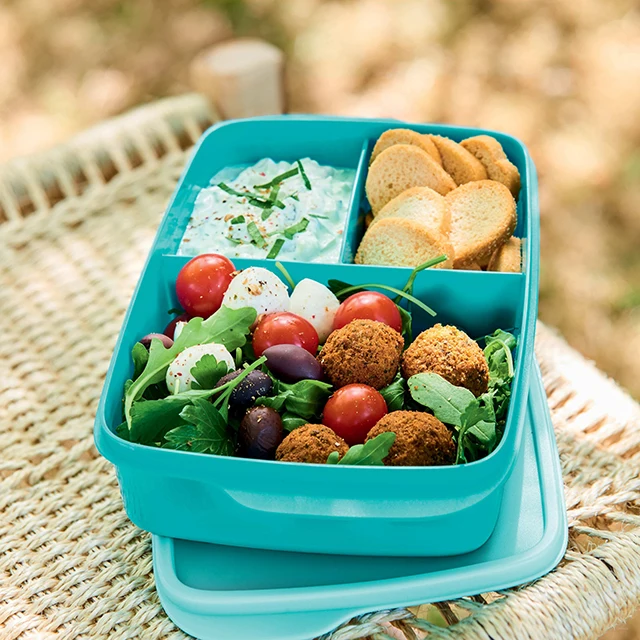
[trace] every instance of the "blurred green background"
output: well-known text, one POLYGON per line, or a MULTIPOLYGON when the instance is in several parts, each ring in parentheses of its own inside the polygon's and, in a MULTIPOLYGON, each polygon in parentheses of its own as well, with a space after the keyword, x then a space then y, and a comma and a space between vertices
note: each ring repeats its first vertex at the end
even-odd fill
MULTIPOLYGON (((318 0, 5 0, 0 6, 0 161, 46 148, 79 130, 140 103, 190 90, 188 66, 201 49, 236 35, 260 36, 280 46, 287 55, 288 106, 296 111, 395 117, 415 121, 441 121, 500 129, 523 139, 531 150, 539 171, 542 225, 541 319, 559 328, 568 341, 640 399, 640 14, 633 0, 356 0, 327 2, 318 0)), ((612 633, 608 638, 634 638, 639 621, 612 633)))

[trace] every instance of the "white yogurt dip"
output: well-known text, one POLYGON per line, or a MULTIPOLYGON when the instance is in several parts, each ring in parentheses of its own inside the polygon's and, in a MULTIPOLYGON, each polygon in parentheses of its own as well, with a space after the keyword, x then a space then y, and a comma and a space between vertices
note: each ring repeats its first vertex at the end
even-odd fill
POLYGON ((256 258, 274 257, 278 259, 317 262, 338 262, 351 191, 355 176, 355 170, 323 166, 308 158, 301 159, 300 163, 278 162, 266 158, 247 168, 227 168, 214 176, 209 187, 202 189, 196 199, 193 211, 178 250, 179 255, 193 256, 211 252, 219 252, 229 257, 256 258), (288 173, 292 174, 279 181, 273 179, 288 173))

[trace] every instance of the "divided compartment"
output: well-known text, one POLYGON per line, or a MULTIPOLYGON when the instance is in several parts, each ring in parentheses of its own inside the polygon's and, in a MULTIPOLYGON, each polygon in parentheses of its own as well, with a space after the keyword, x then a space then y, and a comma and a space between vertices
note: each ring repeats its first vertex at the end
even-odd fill
MULTIPOLYGON (((343 121, 328 118, 313 122, 303 118, 281 119, 275 117, 253 120, 231 121, 212 127, 201 139, 194 151, 193 156, 178 185, 159 229, 153 252, 171 255, 176 255, 199 193, 204 188, 211 186, 211 178, 227 167, 249 167, 264 158, 290 162, 308 157, 322 165, 350 169, 356 171, 345 218, 345 229, 357 212, 362 198, 364 179, 361 175, 362 168, 366 177, 366 143, 363 148, 363 138, 343 121)), ((344 254, 346 234, 343 229, 338 257, 344 254)), ((212 247, 211 251, 225 252, 212 247)))
MULTIPOLYGON (((146 333, 161 330, 169 319, 165 311, 175 305, 174 283, 178 273, 189 257, 156 256, 145 273, 117 347, 114 367, 97 420, 96 444, 103 455, 116 463, 125 507, 133 523, 157 535, 238 546, 354 555, 369 554, 434 556, 464 553, 481 546, 491 534, 498 516, 502 489, 517 453, 526 404, 522 399, 511 403, 506 431, 498 448, 486 459, 459 467, 338 467, 262 461, 197 454, 153 448, 125 442, 113 433, 120 420, 122 387, 131 373, 130 350, 137 339, 146 333), (451 530, 465 531, 461 536, 448 535, 451 530)), ((430 270, 418 274, 413 293, 438 311, 436 319, 414 308, 414 333, 438 322, 455 324, 476 338, 500 327, 513 328, 522 341, 524 280, 523 274, 493 274, 491 279, 478 272, 430 270)), ((284 263, 295 282, 307 276, 324 283, 333 278, 353 284, 385 284, 401 289, 412 270, 371 266, 284 263)), ((514 398, 526 398, 530 360, 526 357, 529 347, 521 343, 515 354, 514 398)), ((236 267, 261 266, 280 274, 272 261, 236 260, 236 267)))
MULTIPOLYGON (((485 133, 494 137, 501 143, 508 158, 519 170, 522 181, 522 187, 517 202, 517 225, 513 236, 523 239, 528 238, 529 204, 525 196, 528 183, 531 179, 526 151, 521 143, 510 136, 496 132, 480 130, 470 130, 466 128, 443 125, 425 124, 413 124, 387 120, 384 128, 377 129, 376 134, 364 140, 350 209, 350 214, 345 231, 341 261, 346 264, 353 263, 358 247, 365 233, 365 218, 371 207, 366 199, 365 186, 369 164, 372 152, 379 135, 388 129, 397 128, 411 129, 423 134, 431 134, 444 136, 459 142, 469 137, 485 133)), ((523 256, 523 271, 525 267, 525 260, 523 256)))
MULTIPOLYGON (((146 332, 161 331, 170 319, 167 310, 176 306, 174 283, 179 270, 190 258, 175 255, 198 190, 223 166, 252 163, 265 156, 290 160, 308 156, 323 164, 358 168, 346 231, 354 237, 372 141, 385 129, 404 125, 394 121, 294 117, 262 119, 225 123, 204 134, 180 182, 161 225, 125 319, 106 380, 96 419, 95 438, 97 449, 115 465, 127 514, 136 525, 157 535, 245 547, 326 553, 437 556, 464 553, 480 547, 493 531, 500 507, 502 488, 518 452, 529 384, 537 309, 538 241, 537 187, 535 169, 522 144, 507 136, 522 157, 510 153, 507 143, 497 135, 521 172, 523 184, 519 202, 519 235, 526 238, 523 274, 429 269, 418 274, 413 293, 439 313, 435 319, 413 308, 414 335, 437 322, 455 324, 476 339, 498 328, 515 329, 519 341, 515 357, 516 371, 507 425, 501 443, 488 458, 469 464, 445 467, 340 467, 271 462, 180 452, 128 443, 113 433, 120 421, 123 384, 131 373, 130 349, 146 332)), ((324 283, 333 278, 352 284, 385 284, 402 289, 412 269, 336 263, 282 262, 295 281, 308 277, 324 283)), ((460 139, 483 132, 449 127, 405 125, 460 139)), ((236 267, 262 266, 280 275, 273 260, 232 258, 236 267)))

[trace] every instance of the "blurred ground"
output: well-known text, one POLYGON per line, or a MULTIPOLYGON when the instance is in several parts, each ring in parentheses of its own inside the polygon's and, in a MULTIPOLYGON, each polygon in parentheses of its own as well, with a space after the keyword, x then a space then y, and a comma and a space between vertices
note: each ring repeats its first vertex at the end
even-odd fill
MULTIPOLYGON (((45 148, 98 121, 139 103, 189 90, 187 67, 196 51, 232 35, 257 34, 283 47, 288 55, 289 106, 291 110, 395 117, 418 121, 442 121, 500 129, 522 138, 530 148, 539 170, 542 228, 541 318, 560 329, 569 341, 640 399, 640 13, 634 0, 359 0, 327 2, 304 0, 4 0, 0 7, 0 161, 45 148)), ((606 637, 610 640, 640 638, 640 620, 606 637)))

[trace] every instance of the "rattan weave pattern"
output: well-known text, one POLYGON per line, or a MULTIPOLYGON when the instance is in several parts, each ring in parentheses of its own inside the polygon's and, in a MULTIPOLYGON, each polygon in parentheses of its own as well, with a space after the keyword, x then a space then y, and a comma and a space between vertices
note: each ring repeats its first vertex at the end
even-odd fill
MULTIPOLYGON (((162 213, 186 158, 184 149, 213 117, 200 97, 188 96, 155 105, 110 123, 55 152, 16 162, 0 172, 0 206, 5 222, 0 225, 0 315, 3 319, 0 363, 0 640, 48 638, 185 639, 162 611, 153 584, 150 537, 130 523, 123 511, 112 466, 97 455, 92 440, 93 417, 112 348, 127 304, 162 213)), ((471 640, 593 638, 632 613, 640 599, 640 407, 542 324, 537 347, 561 452, 570 525, 570 547, 565 559, 555 572, 523 588, 438 605, 452 625, 446 629, 434 628, 405 609, 362 616, 331 634, 333 639, 404 637, 463 638, 471 640)))

